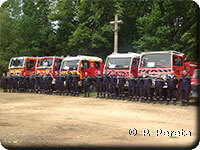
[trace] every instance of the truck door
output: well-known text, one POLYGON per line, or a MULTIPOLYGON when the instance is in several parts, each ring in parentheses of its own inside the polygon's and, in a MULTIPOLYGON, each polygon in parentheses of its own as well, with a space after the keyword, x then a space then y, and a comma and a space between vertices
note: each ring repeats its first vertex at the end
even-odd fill
POLYGON ((82 63, 81 67, 82 77, 84 77, 86 71, 88 74, 88 76, 91 76, 90 65, 89 61, 85 60, 84 60, 80 63, 82 63))
POLYGON ((56 58, 55 63, 55 70, 53 74, 55 74, 55 72, 58 72, 59 73, 60 68, 62 60, 63 59, 60 59, 56 58))
POLYGON ((131 73, 135 76, 133 77, 137 77, 138 71, 138 62, 139 62, 137 58, 133 58, 133 59, 131 67, 131 73))
POLYGON ((26 73, 29 77, 31 73, 31 72, 35 71, 35 67, 34 67, 36 63, 36 60, 28 59, 27 59, 25 67, 26 67, 26 73))
POLYGON ((183 57, 181 56, 173 55, 173 69, 175 72, 178 78, 180 78, 181 75, 184 68, 183 63, 183 57))

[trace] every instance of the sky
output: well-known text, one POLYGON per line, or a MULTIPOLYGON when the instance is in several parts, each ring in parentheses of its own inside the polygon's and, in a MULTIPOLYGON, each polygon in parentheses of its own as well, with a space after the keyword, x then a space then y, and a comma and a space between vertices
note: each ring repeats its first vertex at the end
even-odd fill
POLYGON ((0 0, 0 5, 1 7, 2 3, 6 1, 7 0, 0 0))

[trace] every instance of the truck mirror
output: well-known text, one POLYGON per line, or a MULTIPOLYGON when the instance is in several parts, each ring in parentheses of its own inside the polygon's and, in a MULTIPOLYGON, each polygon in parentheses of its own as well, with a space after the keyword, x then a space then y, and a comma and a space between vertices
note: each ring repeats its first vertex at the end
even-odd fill
POLYGON ((185 62, 188 60, 187 57, 184 59, 184 63, 185 62))

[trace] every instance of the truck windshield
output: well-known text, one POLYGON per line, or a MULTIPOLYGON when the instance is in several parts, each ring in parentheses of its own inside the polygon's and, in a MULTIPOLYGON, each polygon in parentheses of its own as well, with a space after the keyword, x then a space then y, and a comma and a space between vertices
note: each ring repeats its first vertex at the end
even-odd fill
POLYGON ((79 64, 79 60, 71 60, 69 61, 65 60, 62 65, 61 70, 77 70, 79 64))
POLYGON ((105 66, 106 69, 129 69, 130 64, 131 60, 131 57, 125 57, 127 58, 122 57, 124 58, 108 58, 106 63, 105 66))
POLYGON ((40 68, 51 68, 53 63, 53 58, 47 58, 43 59, 39 59, 38 62, 37 67, 40 68))
POLYGON ((169 54, 159 53, 161 54, 147 54, 143 55, 141 61, 141 66, 139 67, 153 67, 151 68, 158 67, 170 67, 171 65, 171 55, 169 54))
POLYGON ((10 68, 23 68, 24 66, 24 58, 13 58, 11 59, 10 68))

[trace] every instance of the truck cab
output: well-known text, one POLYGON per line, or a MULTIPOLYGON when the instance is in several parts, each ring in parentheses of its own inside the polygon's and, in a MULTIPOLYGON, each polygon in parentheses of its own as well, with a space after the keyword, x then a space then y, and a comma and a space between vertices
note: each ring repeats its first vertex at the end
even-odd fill
POLYGON ((48 72, 53 76, 51 77, 55 78, 55 73, 57 72, 59 73, 60 68, 62 60, 63 60, 63 57, 51 56, 48 56, 44 57, 39 57, 37 63, 36 72, 39 73, 43 72, 44 73, 48 73, 48 72))
POLYGON ((61 66, 60 71, 65 73, 68 70, 72 73, 76 71, 78 71, 78 73, 80 77, 80 79, 83 79, 84 75, 85 77, 85 72, 87 72, 89 77, 95 77, 97 73, 97 71, 100 71, 103 75, 103 63, 101 58, 97 57, 89 56, 79 55, 74 57, 68 56, 67 57, 63 59, 61 66))
POLYGON ((138 71, 138 65, 140 57, 140 54, 129 52, 127 53, 113 53, 107 56, 104 68, 104 71, 111 72, 111 71, 115 71, 116 75, 119 75, 119 72, 122 71, 127 80, 128 78, 130 73, 131 73, 135 76, 133 77, 137 77, 138 71))
POLYGON ((21 57, 15 57, 10 59, 9 68, 8 66, 9 72, 13 73, 14 72, 21 73, 22 76, 26 75, 25 74, 25 72, 27 76, 31 76, 29 75, 36 70, 36 65, 37 59, 36 57, 32 57, 25 56, 21 57))
POLYGON ((183 56, 184 54, 179 52, 173 51, 157 51, 153 52, 144 52, 140 54, 142 55, 141 57, 139 67, 139 71, 143 73, 147 71, 149 72, 149 73, 152 77, 156 77, 157 74, 162 74, 165 79, 166 75, 169 75, 171 71, 175 71, 175 73, 179 79, 182 74, 182 72, 184 69, 184 63, 183 56))

